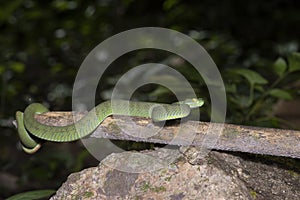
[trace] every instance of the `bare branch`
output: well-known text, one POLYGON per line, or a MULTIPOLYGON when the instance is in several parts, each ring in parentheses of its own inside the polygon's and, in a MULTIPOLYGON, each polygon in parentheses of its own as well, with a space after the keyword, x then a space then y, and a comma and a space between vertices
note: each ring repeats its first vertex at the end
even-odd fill
MULTIPOLYGON (((138 141, 176 145, 189 145, 202 146, 203 148, 234 151, 247 152, 252 153, 300 158, 300 131, 244 126, 228 124, 223 124, 223 131, 218 135, 218 130, 222 129, 222 124, 193 121, 186 121, 182 123, 176 122, 172 122, 166 126, 162 126, 162 124, 156 124, 152 123, 151 119, 132 117, 117 116, 117 117, 107 117, 90 137, 103 138, 123 140, 138 141)), ((62 126, 73 123, 73 116, 71 112, 49 112, 40 115, 36 115, 36 119, 42 123, 54 126, 62 126)), ((85 115, 85 113, 75 113, 76 121, 85 115)))

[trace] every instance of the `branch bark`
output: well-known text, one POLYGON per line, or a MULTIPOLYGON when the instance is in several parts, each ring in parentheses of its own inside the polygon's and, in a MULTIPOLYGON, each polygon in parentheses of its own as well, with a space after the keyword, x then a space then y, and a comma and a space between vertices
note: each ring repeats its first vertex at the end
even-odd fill
MULTIPOLYGON (((283 156, 296 158, 300 158, 300 131, 244 126, 228 124, 223 124, 195 121, 185 121, 181 123, 177 121, 167 122, 167 127, 160 123, 152 123, 151 119, 143 118, 121 116, 107 117, 96 130, 89 137, 124 140, 149 142, 183 146, 184 145, 190 145, 201 146, 210 149, 234 151, 268 155, 283 156)), ((72 112, 48 112, 35 116, 38 121, 44 124, 55 126, 63 126, 74 122, 72 112)), ((75 122, 86 114, 82 112, 80 113, 74 113, 75 122)))

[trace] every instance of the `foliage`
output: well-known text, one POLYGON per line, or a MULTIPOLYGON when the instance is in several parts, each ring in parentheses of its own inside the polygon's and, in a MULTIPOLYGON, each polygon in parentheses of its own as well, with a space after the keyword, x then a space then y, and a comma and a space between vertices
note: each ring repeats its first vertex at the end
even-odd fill
POLYGON ((225 76, 225 80, 230 80, 226 82, 228 95, 228 99, 230 107, 229 111, 235 113, 231 115, 231 120, 240 124, 247 124, 259 126, 280 127, 280 119, 276 118, 271 111, 274 103, 281 99, 286 100, 291 100, 299 95, 296 89, 288 88, 289 84, 299 79, 300 63, 300 54, 295 52, 287 56, 287 61, 283 58, 278 58, 273 65, 270 65, 269 70, 272 74, 267 74, 272 78, 276 78, 271 82, 269 81, 253 70, 240 68, 227 70, 225 76), (248 81, 248 84, 244 83, 248 81))
POLYGON ((55 193, 55 190, 38 190, 36 191, 32 191, 21 193, 10 197, 6 200, 33 200, 49 197, 55 193))

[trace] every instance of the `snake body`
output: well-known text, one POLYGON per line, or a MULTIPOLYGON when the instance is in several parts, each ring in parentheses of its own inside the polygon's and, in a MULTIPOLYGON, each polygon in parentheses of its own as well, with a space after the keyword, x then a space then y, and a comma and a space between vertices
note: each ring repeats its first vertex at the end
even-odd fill
POLYGON ((103 102, 95 107, 82 118, 78 121, 72 124, 64 126, 52 126, 43 124, 37 121, 34 117, 37 114, 39 114, 50 111, 46 107, 41 104, 37 103, 30 104, 23 113, 19 111, 16 112, 16 117, 19 136, 23 147, 24 151, 28 153, 35 153, 40 147, 40 141, 42 140, 58 142, 68 142, 80 139, 92 133, 101 123, 104 119, 111 115, 124 115, 131 116, 152 118, 153 121, 161 121, 187 117, 190 113, 191 109, 202 106, 204 103, 202 99, 187 99, 187 100, 171 104, 166 104, 147 102, 137 102, 121 100, 112 100, 103 102))

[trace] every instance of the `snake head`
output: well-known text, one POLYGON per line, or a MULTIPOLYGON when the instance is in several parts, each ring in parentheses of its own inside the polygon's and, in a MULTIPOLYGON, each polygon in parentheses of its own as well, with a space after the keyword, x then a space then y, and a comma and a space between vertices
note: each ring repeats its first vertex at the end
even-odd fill
POLYGON ((201 98, 193 98, 191 99, 187 99, 183 101, 180 101, 175 104, 179 104, 177 103, 181 104, 186 104, 191 108, 195 108, 200 107, 204 104, 204 100, 201 98))

